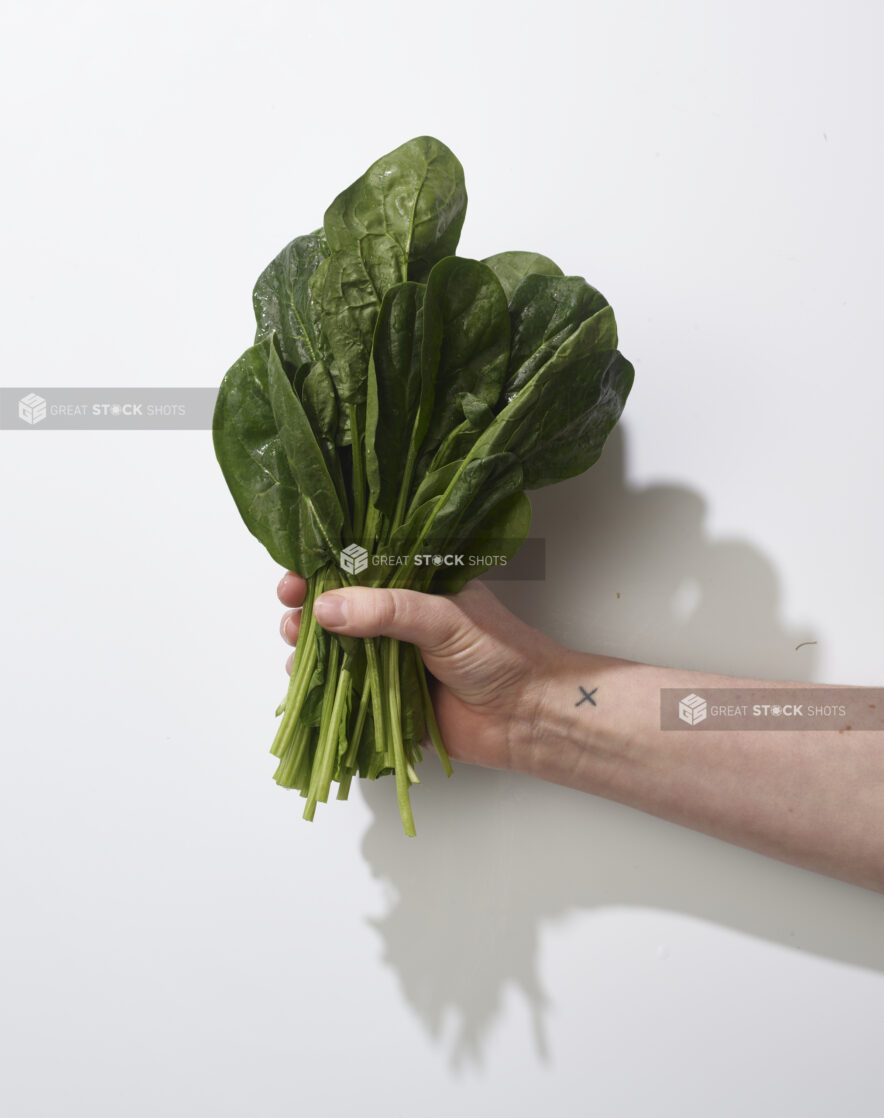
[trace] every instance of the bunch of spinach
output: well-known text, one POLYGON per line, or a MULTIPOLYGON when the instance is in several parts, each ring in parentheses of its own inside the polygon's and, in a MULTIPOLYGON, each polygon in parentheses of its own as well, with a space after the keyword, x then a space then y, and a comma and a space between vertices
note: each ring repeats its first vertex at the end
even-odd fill
POLYGON ((270 751, 279 759, 275 780, 305 797, 304 817, 310 820, 337 781, 337 797, 346 799, 352 778, 394 774, 404 831, 415 834, 408 792, 428 736, 450 775, 451 769, 434 716, 420 651, 388 638, 358 640, 329 634, 313 620, 312 603, 322 591, 346 585, 387 585, 450 593, 484 570, 489 540, 498 555, 512 556, 529 531, 530 505, 524 491, 576 475, 595 463, 632 387, 633 367, 618 351, 614 314, 604 297, 581 277, 568 277, 545 255, 508 251, 481 261, 455 256, 467 202, 463 170, 454 153, 433 137, 417 137, 381 158, 330 204, 320 229, 291 241, 266 268, 253 288, 256 340, 224 376, 212 425, 217 458, 242 518, 276 562, 305 576, 308 586, 287 694, 276 713, 282 717, 270 751), (416 556, 428 553, 467 555, 473 561, 457 568, 417 565, 416 556), (355 543, 366 549, 370 562, 358 575, 341 566, 341 551, 355 543))

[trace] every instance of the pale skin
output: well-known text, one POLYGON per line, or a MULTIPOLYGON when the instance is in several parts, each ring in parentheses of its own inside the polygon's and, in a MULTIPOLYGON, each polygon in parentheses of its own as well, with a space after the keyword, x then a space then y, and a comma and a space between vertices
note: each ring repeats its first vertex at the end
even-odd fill
MULTIPOLYGON (((479 581, 448 597, 405 590, 350 588, 324 593, 314 603, 316 620, 328 630, 356 636, 386 635, 418 645, 435 682, 432 693, 437 720, 449 755, 457 761, 519 772, 607 798, 771 857, 884 893, 884 731, 749 732, 737 731, 698 733, 660 729, 660 688, 773 687, 793 684, 684 671, 570 650, 518 619, 479 581), (582 688, 594 692, 594 704, 579 703, 582 688)), ((291 571, 279 582, 278 598, 288 608, 280 629, 286 642, 295 644, 306 583, 291 571)))

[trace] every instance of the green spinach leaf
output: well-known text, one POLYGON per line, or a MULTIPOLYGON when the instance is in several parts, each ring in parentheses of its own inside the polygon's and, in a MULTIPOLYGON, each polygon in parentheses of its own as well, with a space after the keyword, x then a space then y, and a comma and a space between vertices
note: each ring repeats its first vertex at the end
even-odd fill
POLYGON ((276 562, 287 569, 297 569, 307 576, 315 571, 321 560, 314 561, 303 549, 304 532, 301 521, 304 512, 299 485, 289 463, 271 404, 268 381, 268 355, 272 345, 272 339, 266 339, 247 350, 225 375, 218 394, 213 421, 213 438, 216 455, 235 503, 249 531, 259 539, 276 562))
POLYGON ((325 213, 323 223, 331 252, 354 251, 364 260, 368 274, 376 275, 379 300, 391 284, 408 279, 424 283, 433 264, 456 251, 465 215, 467 199, 462 166, 450 149, 433 137, 423 136, 411 140, 379 159, 358 179, 336 197, 325 213), (398 262, 398 273, 392 277, 388 270, 393 261, 398 262))
POLYGON ((318 304, 309 282, 319 266, 329 255, 328 245, 322 230, 297 238, 288 244, 260 275, 253 290, 253 305, 257 322, 256 342, 276 333, 282 358, 293 366, 312 363, 324 356, 325 346, 322 338, 318 304))
POLYGON ((486 258, 482 261, 495 273, 505 292, 507 299, 511 299, 522 280, 529 275, 562 276, 562 270, 548 257, 536 253, 517 251, 507 251, 486 258))
POLYGON ((376 507, 390 518, 394 517, 404 482, 403 477, 410 474, 407 463, 415 445, 421 441, 428 416, 427 400, 432 401, 432 382, 427 383, 426 368, 421 366, 421 346, 423 331, 423 308, 426 286, 406 281, 390 288, 384 297, 375 328, 372 353, 369 365, 366 405, 366 473, 372 500, 376 507))
POLYGON ((512 336, 511 352, 504 393, 507 401, 515 395, 578 327, 608 305, 607 300, 580 277, 552 277, 544 275, 531 275, 521 282, 512 297, 509 305, 512 336))
POLYGON ((491 269, 479 261, 450 256, 437 264, 429 274, 424 307, 424 326, 422 358, 426 379, 434 385, 433 402, 426 433, 420 445, 420 479, 443 440, 464 419, 462 401, 469 395, 475 403, 496 404, 504 385, 510 352, 510 328, 506 297, 502 287, 491 269))

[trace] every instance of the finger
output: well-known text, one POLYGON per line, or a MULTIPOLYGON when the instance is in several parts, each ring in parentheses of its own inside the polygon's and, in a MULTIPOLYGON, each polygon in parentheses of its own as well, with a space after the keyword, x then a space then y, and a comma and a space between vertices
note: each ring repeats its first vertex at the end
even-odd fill
POLYGON ((288 657, 286 661, 285 669, 288 674, 291 674, 292 669, 293 665, 294 655, 293 651, 288 657))
POLYGON ((306 581, 300 576, 293 572, 287 572, 280 581, 277 588, 277 595, 282 604, 289 607, 299 607, 303 604, 306 594, 306 581))
POLYGON ((316 600, 313 608, 316 619, 324 628, 354 636, 369 636, 384 635, 415 644, 425 651, 437 654, 453 648, 461 638, 467 640, 473 623, 452 598, 402 589, 351 587, 322 594, 316 600))
POLYGON ((301 610, 291 610, 283 614, 280 624, 280 634, 286 642, 292 645, 296 644, 298 634, 300 626, 301 610))

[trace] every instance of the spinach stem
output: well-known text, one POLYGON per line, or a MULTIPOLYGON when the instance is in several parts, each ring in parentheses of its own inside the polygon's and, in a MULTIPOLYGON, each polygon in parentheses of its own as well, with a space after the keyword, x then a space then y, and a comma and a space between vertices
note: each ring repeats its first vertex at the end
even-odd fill
POLYGON ((301 615, 301 625, 295 650, 283 715, 270 750, 272 755, 282 757, 291 742, 293 730, 305 698, 316 660, 316 643, 314 639, 315 622, 313 618, 312 607, 314 599, 323 589, 323 574, 319 572, 312 578, 307 580, 307 589, 301 615))
POLYGON ((380 666, 374 638, 364 638, 366 654, 366 674, 370 688, 375 730, 375 747, 378 752, 384 750, 386 743, 386 726, 387 722, 386 709, 382 692, 380 666))
POLYGON ((306 762, 307 768, 306 779, 309 783, 309 760, 307 756, 315 728, 308 726, 299 719, 292 735, 290 743, 274 774, 274 778, 279 785, 286 788, 302 788, 303 769, 306 762))
POLYGON ((401 525, 407 508, 416 458, 416 448, 413 440, 409 447, 400 489, 394 514, 389 530, 390 536, 401 525))
POLYGON ((365 516, 365 482, 364 449, 362 445, 359 423, 358 404, 349 404, 349 412, 352 458, 353 521, 353 534, 355 540, 360 540, 363 535, 365 516))
POLYGON ((440 733, 427 683, 425 666, 418 646, 412 646, 415 659, 425 718, 428 734, 443 766, 446 776, 450 777, 453 772, 452 766, 446 750, 440 733))
POLYGON ((346 800, 348 796, 353 773, 364 729, 365 720, 367 716, 370 691, 366 678, 363 683, 362 692, 354 727, 347 752, 341 763, 341 777, 337 794, 337 799, 346 800))
POLYGON ((333 778, 336 772, 342 734, 341 725, 346 723, 345 715, 347 707, 347 703, 352 691, 351 654, 345 654, 339 678, 331 715, 331 728, 320 775, 319 798, 322 802, 327 802, 333 778))
POLYGON ((349 683, 349 672, 345 670, 338 673, 340 647, 337 641, 332 639, 329 656, 320 718, 321 732, 312 767, 303 818, 309 821, 313 820, 317 802, 326 802, 325 778, 328 772, 330 783, 337 747, 338 728, 337 721, 340 715, 340 706, 349 683))
POLYGON ((371 552, 373 552, 377 541, 378 530, 378 511, 374 504, 369 502, 368 509, 365 520, 361 542, 364 547, 371 552))
POLYGON ((432 460, 427 468, 427 474, 447 464, 449 455, 452 447, 463 432, 469 429, 469 421, 464 419, 459 425, 453 428, 438 447, 435 452, 432 460))
POLYGON ((399 668, 399 641, 394 638, 386 638, 386 689, 389 701, 390 727, 391 728, 398 804, 405 834, 412 837, 416 834, 409 798, 409 782, 418 780, 412 767, 407 765, 402 734, 401 717, 401 698, 399 668))

